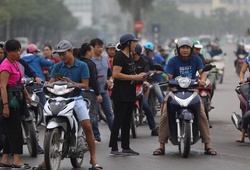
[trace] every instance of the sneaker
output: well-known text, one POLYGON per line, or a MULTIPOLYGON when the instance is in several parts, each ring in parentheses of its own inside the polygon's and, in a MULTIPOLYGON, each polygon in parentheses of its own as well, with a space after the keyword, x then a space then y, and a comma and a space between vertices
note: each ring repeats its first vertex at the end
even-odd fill
POLYGON ((152 130, 151 131, 151 136, 158 136, 158 129, 157 128, 152 130))
POLYGON ((134 151, 135 150, 129 149, 127 150, 123 149, 122 152, 123 153, 130 155, 139 155, 139 153, 134 151))
POLYGON ((39 145, 38 144, 37 150, 38 154, 44 154, 44 152, 43 148, 39 145))
POLYGON ((128 154, 118 151, 111 151, 110 154, 110 156, 117 157, 122 157, 128 155, 128 154))

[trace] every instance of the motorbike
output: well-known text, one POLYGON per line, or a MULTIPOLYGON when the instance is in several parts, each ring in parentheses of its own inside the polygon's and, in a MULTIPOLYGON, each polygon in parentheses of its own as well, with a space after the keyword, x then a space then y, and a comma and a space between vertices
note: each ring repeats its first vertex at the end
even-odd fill
POLYGON ((237 55, 236 52, 234 52, 237 58, 236 67, 235 67, 237 75, 239 75, 243 64, 244 58, 245 60, 246 55, 242 54, 237 55))
MULTIPOLYGON (((142 108, 143 102, 144 94, 147 89, 147 87, 141 84, 138 84, 136 87, 136 98, 137 98, 134 106, 134 110, 132 116, 131 125, 131 129, 132 137, 134 138, 138 137, 137 136, 136 128, 144 122, 142 121, 146 121, 146 117, 143 113, 143 106, 142 108)), ((157 64, 155 64, 154 67, 155 70, 147 72, 145 75, 145 77, 149 78, 155 75, 156 71, 164 71, 163 67, 161 65, 157 64)), ((152 111, 153 113, 153 109, 151 105, 152 111)))
POLYGON ((40 102, 39 98, 37 94, 38 93, 43 91, 43 85, 41 84, 36 83, 34 79, 32 78, 24 78, 25 86, 32 100, 31 103, 27 103, 30 114, 31 112, 35 120, 36 127, 37 127, 42 124, 43 118, 43 106, 40 102))
MULTIPOLYGON (((173 145, 178 145, 180 153, 183 158, 187 158, 189 156, 191 145, 195 144, 200 138, 199 131, 200 109, 200 101, 199 94, 196 88, 199 86, 198 79, 191 79, 184 75, 182 75, 168 81, 169 88, 173 88, 177 89, 169 92, 169 96, 167 100, 167 109, 169 121, 169 139, 173 145)), ((212 69, 212 65, 205 65, 202 72, 208 71, 212 69)))
POLYGON ((211 64, 216 66, 216 72, 217 70, 216 78, 220 85, 221 83, 222 85, 224 78, 224 74, 225 68, 224 57, 226 54, 227 53, 223 53, 225 54, 217 55, 213 57, 212 58, 211 64))
MULTIPOLYGON (((68 97, 71 96, 77 96, 81 95, 82 91, 80 87, 68 82, 62 81, 57 81, 50 84, 46 84, 44 87, 44 93, 51 97, 46 101, 44 108, 44 122, 46 126, 46 136, 44 149, 45 151, 44 156, 46 169, 53 170, 59 169, 61 161, 65 158, 70 158, 71 163, 74 168, 80 168, 84 158, 84 154, 88 151, 88 147, 85 135, 82 128, 75 115, 74 107, 75 103, 75 99, 68 97)), ((86 99, 84 99, 87 103, 87 109, 89 109, 90 102, 86 99)))
POLYGON ((200 95, 202 100, 204 104, 204 107, 207 118, 208 119, 210 128, 212 128, 212 126, 209 120, 209 112, 213 109, 215 108, 211 105, 211 103, 213 92, 213 85, 208 77, 206 80, 206 85, 204 86, 198 86, 197 88, 199 91, 199 95, 200 95))
MULTIPOLYGON (((247 100, 250 90, 250 77, 248 77, 247 80, 247 82, 242 84, 238 85, 235 90, 240 101, 240 104, 241 114, 237 114, 236 112, 233 112, 231 116, 231 119, 237 130, 241 131, 242 129, 242 117, 246 114, 250 115, 250 111, 247 111, 246 113, 247 100)), ((250 141, 250 130, 248 127, 246 135, 249 139, 250 141)))

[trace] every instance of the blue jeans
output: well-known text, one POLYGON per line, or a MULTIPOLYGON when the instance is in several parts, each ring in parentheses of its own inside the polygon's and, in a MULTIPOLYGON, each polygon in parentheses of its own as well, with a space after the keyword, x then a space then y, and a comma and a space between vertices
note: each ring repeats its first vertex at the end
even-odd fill
MULTIPOLYGON (((109 129, 111 130, 113 123, 114 116, 113 112, 112 103, 111 105, 110 95, 109 97, 108 92, 103 92, 102 94, 101 92, 102 99, 103 97, 102 103, 100 103, 106 117, 109 129)), ((101 141, 100 134, 98 126, 98 117, 99 103, 97 103, 95 109, 94 113, 96 114, 92 122, 92 129, 94 134, 95 140, 100 141, 101 141)))
POLYGON ((145 96, 143 94, 143 106, 144 114, 146 115, 148 122, 148 123, 150 130, 152 130, 156 128, 156 126, 152 110, 145 96))
POLYGON ((45 93, 43 92, 38 92, 37 95, 39 98, 40 103, 44 106, 46 102, 46 100, 45 93))

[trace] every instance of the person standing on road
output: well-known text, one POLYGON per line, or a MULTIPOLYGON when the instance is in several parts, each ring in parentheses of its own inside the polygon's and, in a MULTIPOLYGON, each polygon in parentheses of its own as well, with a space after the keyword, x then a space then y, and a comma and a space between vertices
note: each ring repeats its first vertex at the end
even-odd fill
MULTIPOLYGON (((112 76, 108 74, 110 68, 108 58, 104 56, 102 56, 103 48, 103 44, 104 44, 102 40, 98 38, 97 38, 90 40, 90 44, 93 48, 93 55, 91 59, 96 65, 97 71, 97 76, 100 87, 100 93, 103 99, 101 103, 100 103, 105 115, 106 115, 108 126, 111 131, 112 128, 114 116, 113 113, 113 110, 109 94, 108 93, 108 89, 112 87, 113 83, 112 76)), ((100 131, 99 133, 98 125, 98 121, 97 121, 92 125, 96 126, 94 128, 94 132, 95 138, 97 142, 101 142, 100 131)), ((99 105, 97 102, 96 109, 97 110, 99 109, 99 105)))
POLYGON ((91 122, 92 126, 92 130, 95 131, 95 129, 93 129, 95 127, 93 124, 94 122, 98 122, 98 110, 96 110, 96 106, 97 102, 100 103, 102 102, 102 97, 100 93, 100 88, 99 83, 97 79, 97 71, 95 63, 91 60, 92 56, 92 48, 93 48, 89 43, 85 43, 81 45, 81 56, 80 60, 86 63, 88 66, 90 74, 89 84, 89 88, 94 90, 94 94, 93 92, 84 92, 84 97, 88 98, 90 101, 91 102, 89 111, 90 117, 91 122))
POLYGON ((136 74, 134 65, 132 57, 132 52, 134 52, 136 44, 134 43, 138 41, 133 34, 129 33, 124 33, 120 38, 120 43, 118 46, 119 50, 115 55, 113 62, 113 72, 114 84, 111 97, 113 99, 114 107, 114 120, 111 132, 110 140, 109 145, 111 148, 110 156, 140 155, 135 151, 130 148, 129 133, 133 110, 136 99, 136 81, 145 81, 145 73, 136 74), (118 135, 121 127, 121 145, 122 151, 120 152, 118 148, 118 135))
MULTIPOLYGON (((53 60, 55 64, 61 61, 57 58, 55 57, 54 57, 52 53, 52 49, 51 45, 47 45, 49 44, 45 45, 44 45, 43 49, 44 57, 46 60, 53 60)), ((49 79, 49 75, 53 67, 54 66, 47 66, 49 67, 43 66, 42 69, 43 69, 43 73, 45 77, 45 80, 48 81, 49 79)))
POLYGON ((107 57, 108 57, 111 70, 113 67, 113 59, 115 55, 116 51, 116 44, 112 43, 107 43, 106 46, 107 57))
POLYGON ((13 40, 8 40, 5 44, 5 50, 7 54, 6 59, 1 63, 0 70, 1 89, 2 115, 4 118, 3 122, 4 124, 4 133, 5 135, 3 147, 3 155, 2 160, 0 164, 0 167, 11 168, 29 169, 31 167, 29 164, 21 162, 20 156, 23 152, 23 143, 19 141, 23 141, 22 131, 21 124, 21 117, 25 116, 26 117, 25 113, 28 113, 27 108, 26 99, 31 100, 31 99, 23 84, 21 80, 23 76, 23 73, 20 64, 16 61, 20 58, 21 50, 21 45, 19 41, 11 39, 13 40), (11 165, 9 158, 9 154, 13 154, 13 162, 11 165))

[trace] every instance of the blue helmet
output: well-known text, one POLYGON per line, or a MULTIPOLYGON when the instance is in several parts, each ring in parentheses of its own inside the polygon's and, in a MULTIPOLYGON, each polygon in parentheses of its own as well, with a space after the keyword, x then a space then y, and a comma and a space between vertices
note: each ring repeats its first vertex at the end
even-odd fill
POLYGON ((154 44, 150 42, 146 42, 143 46, 146 50, 150 50, 153 51, 154 49, 154 44))
POLYGON ((133 41, 137 42, 139 40, 136 38, 135 37, 133 34, 129 33, 124 33, 120 38, 120 44, 122 45, 129 41, 133 41))
POLYGON ((141 55, 142 51, 142 46, 138 43, 136 43, 135 52, 139 55, 141 55))

